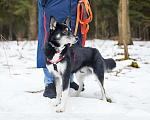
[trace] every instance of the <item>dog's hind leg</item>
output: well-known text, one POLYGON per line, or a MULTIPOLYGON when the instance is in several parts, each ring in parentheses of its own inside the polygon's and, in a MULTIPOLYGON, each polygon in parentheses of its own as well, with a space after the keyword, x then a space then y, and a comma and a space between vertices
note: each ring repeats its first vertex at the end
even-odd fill
POLYGON ((102 95, 102 99, 103 101, 107 101, 106 96, 105 90, 103 86, 99 80, 98 79, 98 83, 101 89, 102 95))
POLYGON ((101 89, 102 96, 102 100, 105 101, 107 101, 104 87, 103 88, 104 76, 104 71, 102 70, 98 70, 98 72, 96 71, 95 70, 94 75, 101 89))
POLYGON ((79 89, 72 95, 70 96, 74 97, 78 97, 80 92, 82 91, 85 78, 86 77, 92 73, 92 70, 87 67, 85 67, 79 70, 79 71, 75 73, 77 81, 78 81, 79 85, 79 89))

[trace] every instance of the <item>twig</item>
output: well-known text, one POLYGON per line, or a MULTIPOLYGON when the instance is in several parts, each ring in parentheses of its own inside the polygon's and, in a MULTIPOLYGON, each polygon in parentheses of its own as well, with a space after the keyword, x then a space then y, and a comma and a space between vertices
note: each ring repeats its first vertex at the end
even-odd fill
POLYGON ((43 88, 42 90, 32 91, 26 91, 24 92, 31 93, 40 93, 44 91, 43 88))
POLYGON ((23 50, 25 46, 28 42, 27 40, 22 47, 23 50))
POLYGON ((10 77, 12 77, 10 69, 10 66, 8 64, 8 60, 5 47, 4 46, 4 40, 7 41, 8 41, 4 36, 0 35, 1 37, 2 42, 3 40, 3 47, 6 59, 7 64, 8 66, 10 77))
POLYGON ((8 41, 4 36, 0 35, 1 41, 5 41, 3 40, 8 41))
POLYGON ((118 76, 118 74, 122 72, 122 69, 118 69, 120 70, 116 71, 116 75, 114 76, 118 76))

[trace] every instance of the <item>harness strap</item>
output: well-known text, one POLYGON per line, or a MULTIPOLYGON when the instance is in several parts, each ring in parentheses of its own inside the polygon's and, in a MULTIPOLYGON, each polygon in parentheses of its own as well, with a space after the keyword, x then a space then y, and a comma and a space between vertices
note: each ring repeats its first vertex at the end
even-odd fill
MULTIPOLYGON (((80 22, 81 26, 81 32, 83 35, 82 46, 85 46, 86 36, 89 29, 89 24, 87 23, 91 22, 93 17, 89 2, 88 0, 83 0, 83 2, 79 2, 77 6, 77 14, 76 25, 74 33, 75 37, 76 36, 78 28, 78 25, 80 22), (87 17, 88 15, 88 19, 87 17)), ((72 46, 71 44, 70 46, 72 46)))
POLYGON ((65 55, 64 55, 56 61, 54 62, 47 58, 47 62, 48 61, 52 64, 57 64, 58 63, 65 58, 65 55))
POLYGON ((57 66, 57 62, 58 63, 65 58, 65 55, 63 56, 62 57, 58 59, 59 60, 54 62, 47 58, 47 62, 48 60, 52 65, 53 63, 54 70, 58 72, 57 66))
POLYGON ((73 50, 74 58, 74 63, 76 61, 75 54, 73 50))

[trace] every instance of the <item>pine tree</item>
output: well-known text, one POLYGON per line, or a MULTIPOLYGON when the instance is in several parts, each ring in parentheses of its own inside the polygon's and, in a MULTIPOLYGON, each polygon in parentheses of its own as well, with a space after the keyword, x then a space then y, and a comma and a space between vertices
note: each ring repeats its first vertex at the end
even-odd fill
POLYGON ((130 0, 130 7, 129 5, 130 9, 130 17, 132 32, 132 36, 135 38, 141 38, 147 40, 149 40, 150 34, 147 33, 150 33, 150 21, 149 23, 150 19, 150 0, 130 0))
MULTIPOLYGON (((7 33, 7 29, 8 29, 8 33, 5 34, 7 35, 3 35, 7 38, 11 40, 12 40, 12 35, 14 34, 17 39, 17 40, 21 40, 24 36, 28 28, 29 15, 28 11, 31 7, 30 2, 29 4, 29 0, 1 0, 0 3, 1 12, 0 15, 0 20, 4 21, 2 22, 4 23, 1 23, 2 28, 1 26, 2 31, 5 30, 6 30, 7 33)), ((5 32, 1 32, 4 33, 5 33, 5 32)))

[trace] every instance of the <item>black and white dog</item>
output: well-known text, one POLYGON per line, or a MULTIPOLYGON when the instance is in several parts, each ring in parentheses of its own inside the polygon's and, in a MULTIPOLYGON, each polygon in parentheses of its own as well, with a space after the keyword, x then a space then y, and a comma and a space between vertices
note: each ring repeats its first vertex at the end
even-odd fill
POLYGON ((78 96, 81 91, 82 91, 83 85, 83 81, 86 76, 92 72, 98 82, 101 89, 102 95, 102 100, 106 101, 106 97, 105 92, 103 85, 104 81, 104 72, 107 70, 111 70, 116 67, 116 62, 112 59, 104 59, 101 55, 98 50, 94 48, 84 47, 69 47, 68 43, 72 43, 73 44, 77 42, 78 38, 71 33, 71 29, 68 27, 69 23, 69 18, 65 18, 67 19, 62 23, 58 23, 55 19, 55 18, 51 16, 49 25, 50 29, 48 32, 46 41, 42 49, 46 57, 46 65, 49 71, 53 76, 55 81, 57 97, 56 95, 56 101, 54 104, 55 108, 57 105, 56 112, 63 112, 65 109, 65 107, 67 100, 70 82, 70 77, 74 72, 79 83, 79 88, 77 92, 73 95, 71 96, 78 96))

